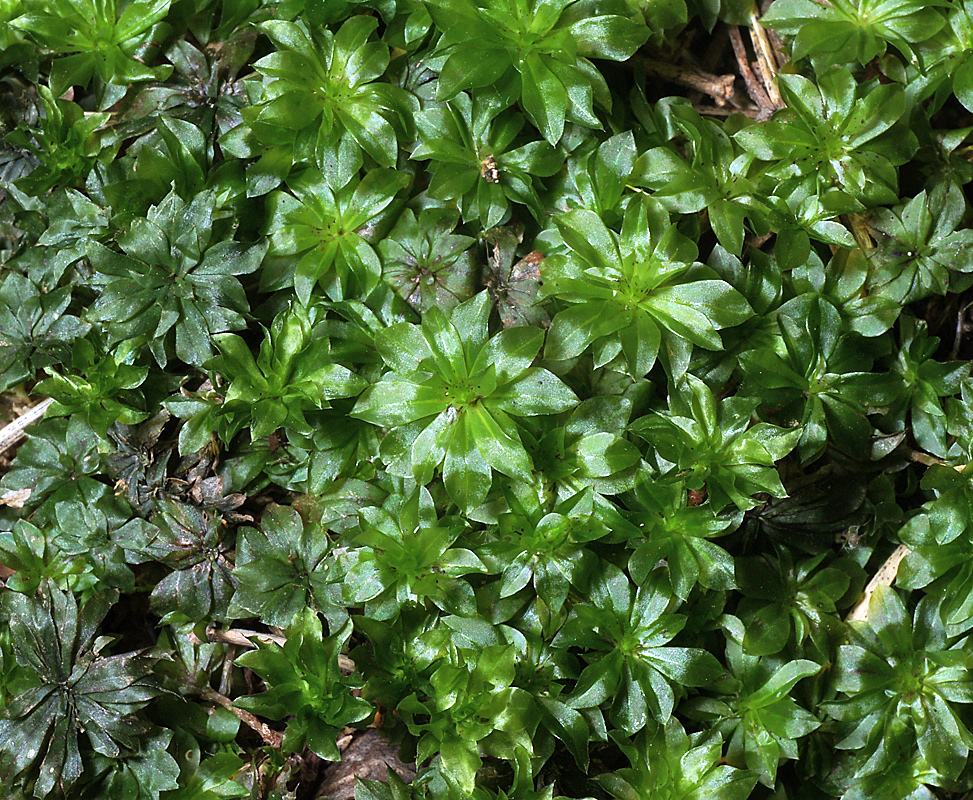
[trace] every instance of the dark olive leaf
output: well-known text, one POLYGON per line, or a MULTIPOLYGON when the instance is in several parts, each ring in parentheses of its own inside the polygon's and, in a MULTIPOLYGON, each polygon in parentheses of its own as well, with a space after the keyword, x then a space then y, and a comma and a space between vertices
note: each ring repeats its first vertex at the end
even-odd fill
POLYGON ((145 736, 141 749, 114 759, 106 758, 97 752, 92 754, 89 764, 92 772, 102 774, 100 780, 96 782, 94 792, 101 792, 103 796, 125 796, 148 800, 158 800, 161 793, 179 789, 180 765, 167 750, 174 733, 167 729, 160 729, 145 736))
POLYGON ((742 642, 745 653, 758 656, 777 654, 792 640, 800 646, 808 640, 820 653, 827 653, 829 645, 842 630, 835 611, 852 586, 856 590, 864 584, 862 570, 849 560, 837 560, 832 563, 823 562, 828 553, 822 553, 796 562, 791 552, 781 549, 779 559, 768 556, 737 558, 735 576, 744 598, 738 611, 747 629, 742 642))
POLYGON ((912 134, 891 129, 906 111, 906 100, 901 90, 893 85, 878 86, 856 82, 847 68, 836 67, 823 75, 817 85, 799 75, 781 76, 780 91, 788 108, 774 115, 773 119, 744 128, 733 137, 746 151, 767 164, 765 176, 775 182, 773 192, 786 195, 802 186, 817 196, 837 187, 866 206, 895 203, 897 199, 897 166, 909 160, 915 151, 917 143, 912 134))
POLYGON ((903 304, 934 294, 945 294, 953 274, 973 271, 973 230, 957 229, 966 211, 966 204, 959 187, 948 182, 937 186, 930 195, 924 191, 903 205, 877 211, 873 225, 883 235, 879 249, 875 256, 879 266, 874 272, 870 281, 877 293, 903 304))
POLYGON ((50 377, 36 385, 37 390, 51 396, 55 401, 47 412, 50 417, 74 415, 85 418, 99 436, 106 437, 108 426, 115 422, 133 424, 141 422, 148 417, 144 395, 140 388, 148 376, 148 367, 132 364, 124 348, 113 354, 93 335, 75 340, 70 365, 66 365, 59 371, 48 369, 50 377))
POLYGON ((571 305, 555 316, 546 342, 545 357, 557 360, 575 358, 592 347, 597 367, 609 365, 638 379, 650 371, 662 349, 679 337, 708 350, 723 349, 719 330, 742 323, 753 314, 744 297, 723 280, 713 279, 703 267, 695 264, 696 246, 668 222, 668 214, 654 199, 629 206, 620 236, 609 230, 594 212, 578 209, 556 217, 556 224, 570 254, 548 256, 542 264, 543 297, 555 297, 571 305))
POLYGON ((786 493, 774 465, 797 445, 801 432, 764 423, 750 424, 750 419, 757 403, 743 398, 730 398, 718 404, 709 388, 694 375, 687 375, 670 392, 668 413, 642 417, 631 424, 630 429, 646 440, 655 451, 663 468, 660 476, 692 491, 705 491, 713 510, 718 513, 731 503, 742 511, 756 505, 755 495, 763 491, 779 498, 786 493))
POLYGON ((508 227, 492 229, 481 235, 487 247, 487 266, 485 284, 498 311, 504 328, 526 325, 545 327, 549 324, 549 313, 538 303, 541 271, 544 254, 534 250, 519 258, 515 253, 522 240, 522 235, 508 227))
POLYGON ((626 497, 627 517, 645 538, 636 546, 629 559, 628 568, 634 580, 641 584, 660 562, 664 561, 672 590, 684 602, 697 582, 709 589, 726 590, 735 587, 733 557, 710 539, 731 533, 744 518, 740 511, 717 513, 716 506, 706 504, 692 505, 692 490, 686 490, 681 484, 653 485, 646 475, 641 475, 632 491, 626 497))
POLYGON ((417 758, 423 759, 438 751, 442 761, 443 776, 452 788, 470 794, 475 786, 475 775, 482 763, 480 748, 488 755, 501 755, 513 762, 515 748, 523 748, 528 754, 532 752, 531 736, 539 721, 534 700, 528 693, 513 684, 515 675, 515 651, 512 645, 498 644, 484 647, 475 657, 458 665, 444 659, 435 662, 435 671, 398 705, 398 709, 411 733, 418 737, 417 758), (463 699, 444 708, 435 706, 437 696, 442 696, 448 691, 463 699))
POLYGON ((359 14, 346 19, 337 32, 306 25, 304 21, 273 20, 262 23, 259 28, 278 49, 254 63, 254 68, 264 79, 259 89, 259 102, 243 111, 244 119, 258 139, 275 136, 274 128, 308 133, 310 156, 317 155, 322 166, 327 156, 326 143, 345 143, 353 149, 359 167, 363 152, 383 167, 395 167, 398 140, 404 127, 403 119, 415 110, 413 98, 402 90, 379 80, 389 65, 389 47, 371 36, 378 22, 375 17, 359 14))
POLYGON ((525 204, 536 218, 543 216, 542 204, 538 195, 539 178, 555 174, 563 162, 563 155, 548 142, 532 140, 522 135, 523 117, 508 109, 512 97, 499 92, 480 91, 474 99, 462 92, 445 105, 426 108, 416 119, 420 140, 412 155, 413 159, 430 161, 431 180, 428 192, 430 197, 440 201, 459 204, 464 221, 477 220, 486 229, 505 223, 513 211, 510 202, 525 204))
POLYGON ((240 109, 246 101, 243 82, 236 77, 252 55, 258 35, 254 28, 244 27, 236 30, 228 40, 211 41, 201 50, 186 40, 178 40, 166 51, 166 58, 173 64, 174 72, 167 80, 139 85, 138 90, 125 97, 119 116, 132 127, 149 123, 155 118, 178 116, 194 124, 212 137, 226 133, 241 122, 240 109))
POLYGON ((189 505, 162 500, 152 520, 156 528, 146 542, 140 531, 136 536, 115 537, 138 561, 152 560, 161 562, 172 570, 155 587, 150 596, 153 610, 165 617, 196 621, 204 619, 225 619, 230 599, 236 584, 227 550, 223 542, 224 524, 219 517, 205 513, 189 505))
POLYGON ((78 104, 55 98, 48 87, 39 86, 38 91, 45 112, 34 128, 23 124, 6 136, 5 142, 33 153, 38 163, 28 174, 18 180, 17 187, 29 195, 41 195, 56 185, 63 187, 75 187, 81 186, 97 162, 110 163, 118 146, 117 140, 113 147, 111 138, 105 135, 104 127, 109 118, 107 113, 86 114, 78 104))
POLYGON ((448 494, 463 509, 475 507, 485 499, 494 471, 516 479, 529 479, 531 462, 518 433, 517 417, 556 413, 572 408, 578 403, 575 394, 551 372, 531 365, 542 344, 542 332, 532 328, 510 328, 488 339, 488 326, 491 309, 487 292, 482 292, 455 308, 448 317, 436 308, 428 310, 420 326, 400 322, 380 332, 375 341, 380 353, 392 370, 361 394, 351 416, 387 428, 415 431, 401 451, 388 453, 397 471, 412 475, 422 484, 427 484, 441 465, 448 494), (428 381, 429 372, 436 376, 436 382, 428 381))
POLYGON ((109 494, 109 487, 96 478, 102 468, 102 456, 100 450, 103 441, 81 417, 76 415, 69 420, 57 419, 46 421, 29 431, 27 440, 19 449, 10 470, 0 480, 0 488, 13 491, 30 490, 26 506, 35 510, 35 523, 49 518, 58 502, 76 499, 84 504, 96 504, 99 499, 109 494))
POLYGON ((762 228, 766 209, 755 184, 757 176, 748 162, 738 158, 739 147, 717 124, 702 118, 688 103, 676 101, 665 106, 671 123, 681 134, 680 138, 666 146, 653 148, 642 154, 630 169, 632 183, 654 189, 653 195, 667 210, 685 213, 706 209, 711 226, 721 245, 730 253, 739 254, 743 245, 746 217, 755 228, 762 228))
POLYGON ((5 708, 0 723, 0 750, 8 757, 6 781, 36 772, 35 796, 47 796, 54 788, 69 789, 80 777, 90 750, 112 759, 138 750, 152 728, 138 713, 159 691, 151 677, 151 661, 137 653, 109 656, 100 655, 105 642, 95 642, 96 631, 112 602, 99 596, 80 607, 72 596, 47 583, 37 597, 15 594, 5 597, 18 663, 32 672, 31 689, 5 708), (82 751, 82 734, 88 742, 82 751))
POLYGON ((329 298, 340 301, 355 287, 366 296, 379 284, 382 268, 378 255, 362 233, 379 218, 409 181, 405 174, 387 169, 372 170, 361 180, 346 175, 339 178, 316 169, 307 169, 291 177, 287 183, 290 193, 280 191, 270 194, 267 229, 270 237, 271 255, 301 255, 293 275, 293 286, 303 305, 309 305, 315 286, 322 283, 329 298))
POLYGON ((664 725, 673 712, 677 692, 686 686, 707 684, 722 673, 722 668, 712 653, 696 648, 675 646, 668 644, 686 624, 686 617, 669 612, 677 603, 655 576, 633 593, 629 578, 616 567, 604 563, 590 584, 590 601, 575 605, 568 620, 555 637, 555 643, 572 641, 588 649, 588 662, 567 702, 575 709, 607 706, 612 724, 631 736, 651 724, 651 718, 664 725))
POLYGON ((267 624, 283 628, 291 624, 300 611, 309 607, 324 615, 332 627, 339 627, 348 615, 340 605, 340 587, 331 571, 334 564, 331 541, 326 530, 320 525, 305 525, 295 509, 277 505, 266 511, 259 528, 242 528, 238 534, 235 565, 233 573, 237 586, 227 613, 232 619, 254 615, 267 624))
POLYGON ((143 218, 135 217, 118 241, 124 254, 92 241, 87 252, 95 271, 91 284, 101 292, 87 315, 106 332, 109 347, 124 341, 146 345, 159 365, 164 368, 173 352, 181 361, 199 366, 214 354, 213 335, 245 327, 244 315, 249 309, 244 289, 236 276, 251 273, 259 267, 269 244, 265 241, 249 245, 231 240, 212 242, 212 219, 217 207, 215 193, 199 193, 188 204, 173 191, 143 218))
POLYGON ((724 684, 726 692, 714 698, 700 697, 690 699, 681 708, 690 718, 713 726, 729 743, 727 763, 739 767, 745 767, 759 774, 761 784, 775 786, 779 762, 798 757, 798 741, 821 726, 821 720, 793 700, 789 694, 798 682, 821 673, 823 667, 814 661, 799 659, 785 662, 746 654, 741 645, 745 632, 740 619, 728 617, 723 619, 727 634, 727 662, 731 677, 724 684))
POLYGON ((744 395, 759 397, 763 407, 774 409, 772 418, 786 428, 798 422, 800 434, 797 450, 803 463, 812 462, 822 454, 829 443, 858 457, 871 450, 872 425, 868 416, 887 409, 900 388, 899 376, 886 372, 871 372, 870 352, 857 334, 842 332, 840 314, 831 303, 818 295, 803 299, 795 298, 784 311, 799 311, 795 317, 783 312, 778 317, 783 355, 767 345, 741 353, 740 361, 745 375, 744 395))
POLYGON ((437 518, 431 495, 424 487, 406 497, 392 494, 380 508, 371 507, 361 510, 361 531, 353 538, 356 548, 342 559, 345 576, 343 587, 345 602, 364 604, 367 617, 379 620, 391 619, 409 607, 426 608, 430 604, 452 614, 472 617, 476 612, 474 591, 463 575, 488 571, 480 559, 468 549, 452 546, 466 526, 456 517, 437 518))
POLYGON ((470 249, 474 242, 472 238, 454 233, 458 220, 456 213, 446 209, 431 208, 422 210, 417 217, 411 209, 405 209, 393 229, 377 245, 381 257, 383 278, 418 312, 422 313, 434 306, 448 311, 474 294, 475 288, 476 267, 470 249))
POLYGON ((170 418, 169 413, 164 411, 136 426, 124 425, 117 423, 108 430, 108 437, 115 446, 115 450, 108 460, 108 467, 115 480, 116 493, 123 495, 139 513, 148 513, 153 498, 160 497, 165 493, 168 463, 172 446, 158 443, 163 429, 170 418))
POLYGON ((87 332, 91 326, 67 312, 73 296, 69 286, 47 293, 41 293, 36 285, 21 275, 11 272, 0 285, 0 328, 3 332, 3 338, 0 342, 0 388, 6 390, 33 377, 38 370, 70 361, 72 343, 87 332))

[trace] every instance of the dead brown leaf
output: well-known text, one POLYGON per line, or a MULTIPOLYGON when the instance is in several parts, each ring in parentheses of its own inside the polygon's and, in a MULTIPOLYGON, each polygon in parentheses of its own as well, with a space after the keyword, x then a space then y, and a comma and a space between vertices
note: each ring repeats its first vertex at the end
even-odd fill
POLYGON ((355 795, 355 777, 370 780, 387 780, 387 769, 392 769, 406 782, 412 781, 416 773, 414 765, 404 763, 398 757, 396 750, 376 728, 369 728, 355 734, 343 753, 343 760, 328 767, 325 773, 325 779, 317 796, 318 800, 353 800, 355 795))

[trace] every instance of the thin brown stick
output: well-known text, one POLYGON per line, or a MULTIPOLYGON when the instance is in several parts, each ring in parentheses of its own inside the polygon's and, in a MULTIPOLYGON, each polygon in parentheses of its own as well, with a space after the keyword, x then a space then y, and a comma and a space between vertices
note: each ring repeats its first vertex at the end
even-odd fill
POLYGON ((964 334, 970 330, 969 326, 966 320, 967 314, 973 303, 965 305, 958 313, 954 341, 950 353, 950 358, 954 360, 958 358, 961 345, 964 334))
POLYGON ((787 62, 787 58, 783 41, 777 31, 765 29, 770 43, 773 50, 776 55, 778 64, 782 65, 787 62))
POLYGON ((751 68, 745 46, 738 26, 729 26, 728 30, 733 51, 746 86, 748 94, 761 111, 761 117, 765 118, 770 116, 776 108, 767 93, 762 84, 758 81, 751 68))
POLYGON ((731 74, 723 75, 718 75, 691 67, 676 65, 648 58, 641 58, 640 61, 647 75, 658 77, 664 80, 697 90, 713 98, 718 105, 724 105, 733 97, 735 77, 731 74))
POLYGON ((927 467, 936 465, 941 466, 949 466, 949 463, 937 457, 923 451, 916 450, 906 445, 900 445, 899 451, 909 460, 927 467))
POLYGON ((922 451, 916 450, 906 445, 900 445, 895 452, 905 456, 909 460, 927 467, 936 466, 952 467, 957 472, 964 472, 969 466, 969 464, 952 464, 945 460, 938 457, 922 451))
POLYGON ((970 465, 966 464, 960 464, 954 465, 947 461, 938 457, 922 451, 916 450, 906 445, 900 445, 897 451, 902 453, 905 457, 914 462, 928 467, 933 466, 952 466, 955 471, 962 472, 970 465))
POLYGON ((286 639, 272 634, 240 629, 219 630, 211 626, 206 628, 207 639, 211 642, 217 642, 240 646, 253 650, 256 646, 254 639, 266 643, 272 643, 282 646, 286 643, 286 639))
MULTIPOLYGON (((788 61, 783 41, 775 29, 768 29, 761 26, 762 31, 768 42, 774 54, 775 62, 779 67, 788 61)), ((768 12, 774 0, 763 0, 759 4, 759 18, 768 12)))
POLYGON ((283 734, 270 728, 267 724, 262 722, 253 714, 237 707, 233 704, 232 700, 207 686, 200 686, 200 692, 203 699, 217 704, 232 712, 246 725, 258 733, 267 745, 279 750, 282 746, 283 734))
POLYGON ((233 645, 228 645, 225 650, 219 686, 219 693, 226 695, 230 693, 233 673, 234 662, 238 648, 233 645))
POLYGON ((734 114, 742 114, 756 120, 762 112, 754 108, 745 108, 725 107, 711 106, 699 104, 693 104, 694 109, 701 115, 705 116, 722 117, 728 117, 734 114))
POLYGON ((767 94, 768 99, 773 106, 774 111, 784 107, 783 102, 777 104, 771 97, 771 86, 776 90, 773 73, 768 72, 768 68, 759 60, 752 62, 751 67, 754 73, 756 79, 767 94))

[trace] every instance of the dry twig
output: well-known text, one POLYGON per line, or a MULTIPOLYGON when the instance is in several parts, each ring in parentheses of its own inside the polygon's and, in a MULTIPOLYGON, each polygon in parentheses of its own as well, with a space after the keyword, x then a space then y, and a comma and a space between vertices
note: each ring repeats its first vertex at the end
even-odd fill
POLYGON ((712 74, 695 68, 672 64, 644 57, 641 62, 646 74, 674 83, 697 90, 713 98, 719 106, 723 106, 733 97, 735 77, 731 74, 721 75, 712 74))
POLYGON ((728 117, 734 114, 742 114, 754 119, 758 118, 761 112, 759 110, 751 108, 744 108, 709 106, 694 103, 693 107, 701 116, 728 117))
POLYGON ((738 26, 729 26, 729 32, 732 48, 749 95, 760 111, 758 118, 769 118, 778 107, 773 103, 764 87, 754 74, 750 64, 744 43, 738 26))
POLYGON ((237 707, 233 704, 232 700, 207 686, 202 686, 199 691, 204 699, 222 706, 233 713, 246 725, 258 733, 267 745, 276 749, 282 748, 283 734, 270 728, 267 724, 262 722, 253 714, 237 707))
POLYGON ((906 445, 900 445, 896 451, 902 454, 909 460, 927 467, 936 466, 952 466, 957 472, 962 472, 967 468, 968 464, 958 464, 954 465, 943 459, 920 450, 916 450, 906 445))
POLYGON ((783 108, 784 104, 777 85, 776 78, 780 63, 777 59, 777 55, 768 38, 767 33, 759 21, 756 7, 751 14, 751 27, 749 32, 757 58, 757 62, 765 90, 769 100, 777 109, 783 108))
POLYGON ((39 420, 54 401, 49 397, 29 409, 0 430, 0 453, 4 452, 19 442, 25 435, 26 427, 39 420))

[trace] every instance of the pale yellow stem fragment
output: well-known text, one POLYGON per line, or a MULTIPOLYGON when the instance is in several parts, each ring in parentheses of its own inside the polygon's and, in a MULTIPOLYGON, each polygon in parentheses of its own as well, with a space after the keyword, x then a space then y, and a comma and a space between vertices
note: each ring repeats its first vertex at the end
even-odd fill
POLYGON ((880 585, 891 586, 895 580, 900 563, 911 551, 906 545, 899 545, 882 565, 865 587, 862 597, 847 616, 845 621, 867 621, 869 602, 876 588, 880 585))

